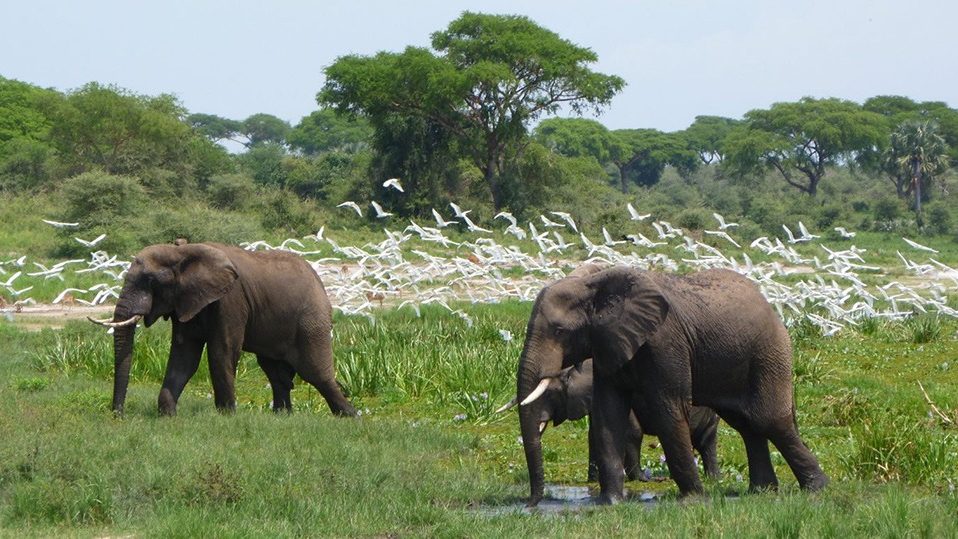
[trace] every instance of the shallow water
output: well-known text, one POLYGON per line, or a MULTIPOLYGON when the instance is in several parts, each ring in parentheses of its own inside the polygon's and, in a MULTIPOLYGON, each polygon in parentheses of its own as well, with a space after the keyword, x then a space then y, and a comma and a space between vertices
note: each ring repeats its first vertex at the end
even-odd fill
MULTIPOLYGON (((476 512, 484 516, 496 516, 520 514, 555 515, 559 514, 576 513, 598 506, 597 498, 592 495, 598 492, 592 492, 589 487, 583 486, 553 485, 546 485, 544 491, 544 497, 537 507, 529 508, 522 502, 498 506, 482 506, 477 508, 476 512)), ((626 500, 621 503, 635 503, 648 504, 657 503, 658 495, 648 492, 633 492, 625 491, 626 500)))

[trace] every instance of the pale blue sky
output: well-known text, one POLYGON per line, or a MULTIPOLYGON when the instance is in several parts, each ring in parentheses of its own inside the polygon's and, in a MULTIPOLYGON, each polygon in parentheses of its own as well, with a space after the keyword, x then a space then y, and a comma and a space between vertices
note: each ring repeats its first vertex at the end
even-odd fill
POLYGON ((189 110, 239 119, 262 111, 294 122, 316 109, 315 95, 323 83, 322 70, 340 55, 400 51, 407 45, 428 46, 430 33, 443 29, 463 11, 525 15, 568 40, 594 50, 600 58, 594 69, 623 77, 628 85, 599 119, 610 128, 652 127, 668 131, 684 129, 698 114, 739 117, 749 110, 808 95, 863 100, 874 95, 895 94, 958 105, 958 3, 952 0, 672 1, 483 1, 438 0, 413 2, 348 0, 247 1, 30 0, 5 2, 0 11, 0 75, 66 91, 90 81, 115 84, 142 94, 174 93, 189 110))

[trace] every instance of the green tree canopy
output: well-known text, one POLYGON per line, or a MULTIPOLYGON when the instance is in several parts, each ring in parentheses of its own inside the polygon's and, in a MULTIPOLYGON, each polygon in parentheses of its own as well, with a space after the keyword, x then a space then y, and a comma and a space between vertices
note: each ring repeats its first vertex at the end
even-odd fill
POLYGON ((600 164, 605 165, 621 158, 629 149, 620 138, 616 136, 602 124, 595 120, 580 118, 549 118, 539 123, 534 132, 535 139, 546 147, 551 148, 568 157, 592 157, 600 164))
POLYGON ((365 118, 355 116, 351 117, 339 114, 330 109, 321 109, 311 113, 300 121, 287 135, 287 141, 291 147, 299 150, 307 155, 314 155, 333 150, 343 150, 358 149, 371 140, 372 128, 365 118))
POLYGON ((885 143, 888 131, 886 120, 879 114, 865 110, 857 103, 833 98, 821 99, 806 97, 797 102, 777 103, 768 109, 758 109, 748 112, 743 123, 732 130, 726 141, 727 160, 732 167, 742 173, 757 169, 768 168, 776 170, 788 184, 812 196, 817 193, 818 186, 830 165, 855 158, 859 153, 881 148, 885 143))
POLYGON ((288 122, 270 114, 262 113, 258 113, 250 116, 241 122, 242 126, 241 134, 248 140, 247 147, 251 147, 267 143, 272 143, 281 145, 286 143, 286 137, 291 128, 288 122))
POLYGON ((593 51, 562 39, 556 34, 521 16, 491 15, 465 12, 445 29, 432 35, 432 47, 437 53, 411 46, 401 53, 380 53, 373 57, 345 56, 325 70, 327 82, 318 96, 319 102, 341 111, 364 114, 377 131, 400 117, 421 117, 420 124, 455 135, 459 148, 482 173, 496 209, 503 208, 505 191, 501 183, 509 148, 520 147, 530 124, 544 114, 552 114, 564 106, 575 112, 602 109, 624 85, 621 78, 594 72, 588 66, 598 60, 593 51))
POLYGON ((219 142, 225 140, 230 140, 236 142, 242 142, 237 140, 237 136, 243 131, 243 124, 239 121, 221 117, 213 114, 198 113, 194 113, 187 116, 187 121, 194 130, 206 137, 213 142, 219 142))
POLYGON ((707 165, 720 162, 725 156, 725 141, 729 134, 740 121, 729 118, 717 116, 696 116, 694 122, 686 129, 682 133, 688 143, 688 148, 696 152, 702 162, 707 165))
POLYGON ((681 133, 667 133, 654 129, 620 129, 612 132, 627 151, 620 153, 615 162, 620 172, 620 185, 623 193, 627 192, 629 182, 649 186, 658 182, 667 164, 673 166, 684 173, 694 169, 698 160, 696 153, 688 149, 686 142, 681 133))
POLYGON ((944 172, 949 167, 948 146, 944 138, 938 134, 938 125, 932 120, 906 120, 891 134, 889 147, 884 153, 883 165, 885 171, 892 179, 900 196, 914 194, 915 208, 918 224, 922 226, 921 203, 929 198, 930 191, 929 187, 935 176, 944 172))

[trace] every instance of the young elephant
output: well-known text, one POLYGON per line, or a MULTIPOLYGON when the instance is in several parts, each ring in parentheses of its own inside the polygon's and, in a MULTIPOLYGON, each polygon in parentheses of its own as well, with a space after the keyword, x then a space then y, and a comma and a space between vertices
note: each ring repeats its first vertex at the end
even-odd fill
POLYGON ((114 328, 115 371, 113 401, 114 413, 123 411, 132 357, 134 330, 139 319, 148 327, 161 318, 172 318, 172 340, 165 378, 158 399, 160 414, 175 415, 178 397, 197 369, 205 346, 207 354, 216 408, 230 410, 235 408, 234 379, 241 351, 255 353, 272 386, 274 410, 291 409, 290 392, 295 373, 318 389, 335 415, 354 416, 357 412, 344 395, 335 378, 331 338, 331 306, 322 283, 308 263, 298 256, 279 251, 253 252, 227 245, 179 243, 175 245, 152 245, 137 254, 127 273, 111 322, 97 322, 114 328))
MULTIPOLYGON (((593 360, 590 358, 577 365, 563 369, 558 376, 552 379, 545 392, 534 402, 530 404, 532 415, 537 416, 540 436, 546 429, 550 420, 555 427, 567 420, 577 420, 590 414, 592 409, 593 369, 593 360)), ((701 454, 704 471, 710 477, 719 477, 719 468, 717 460, 717 438, 718 416, 712 409, 693 405, 690 410, 689 421, 692 447, 701 454)), ((623 458, 625 473, 630 480, 644 479, 640 464, 641 445, 644 434, 657 435, 647 429, 643 429, 634 413, 629 416, 629 424, 623 458)), ((597 480, 596 448, 593 432, 590 424, 589 435, 589 456, 588 481, 597 480)), ((637 399, 636 405, 641 405, 637 399)))

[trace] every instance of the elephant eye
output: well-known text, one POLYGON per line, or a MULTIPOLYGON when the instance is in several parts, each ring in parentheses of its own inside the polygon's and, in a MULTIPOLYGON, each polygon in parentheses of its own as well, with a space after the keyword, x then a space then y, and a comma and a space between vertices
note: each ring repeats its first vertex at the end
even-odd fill
POLYGON ((566 329, 560 326, 557 326, 553 328, 553 332, 556 337, 559 337, 561 336, 565 333, 566 329))

